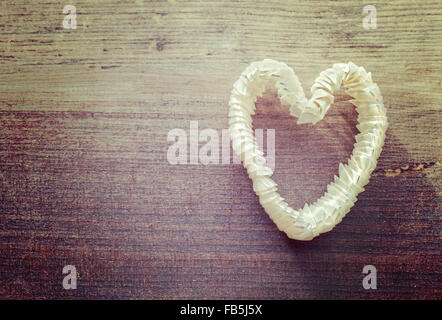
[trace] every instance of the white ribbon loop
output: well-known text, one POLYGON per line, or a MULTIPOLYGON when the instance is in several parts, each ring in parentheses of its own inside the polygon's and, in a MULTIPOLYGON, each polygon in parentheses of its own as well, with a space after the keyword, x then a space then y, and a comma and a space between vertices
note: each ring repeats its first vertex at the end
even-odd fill
POLYGON ((383 145, 388 124, 382 97, 378 86, 372 81, 371 74, 351 62, 347 64, 340 63, 320 73, 311 89, 311 98, 307 99, 296 75, 287 64, 267 59, 260 62, 254 62, 245 70, 234 84, 229 104, 229 128, 233 149, 240 155, 244 166, 253 182, 253 188, 262 206, 280 230, 285 232, 289 238, 300 240, 310 240, 322 233, 329 231, 340 222, 357 200, 357 195, 363 191, 375 167, 383 145), (312 204, 306 204, 302 209, 296 210, 292 209, 277 191, 277 184, 270 178, 273 172, 267 165, 262 153, 259 149, 253 130, 251 115, 255 114, 255 104, 257 97, 262 95, 266 88, 276 88, 282 104, 290 106, 290 114, 298 119, 297 124, 310 123, 314 124, 323 119, 334 99, 333 93, 342 87, 354 100, 350 101, 357 107, 358 121, 357 129, 361 132, 357 135, 352 155, 346 164, 339 163, 339 174, 327 187, 327 192, 312 204))

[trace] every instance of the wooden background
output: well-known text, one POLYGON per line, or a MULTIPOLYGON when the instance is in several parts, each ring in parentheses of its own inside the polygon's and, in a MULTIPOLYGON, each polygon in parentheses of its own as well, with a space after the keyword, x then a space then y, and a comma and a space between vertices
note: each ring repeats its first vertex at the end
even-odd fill
MULTIPOLYGON (((441 229, 441 146, 442 5, 440 1, 234 1, 11 1, 0 1, 0 297, 5 298, 101 299, 108 298, 187 299, 201 298, 256 299, 442 299, 440 251, 441 229), (191 119, 199 121, 199 129, 213 128, 220 131, 228 127, 228 102, 233 83, 249 63, 269 57, 287 63, 298 75, 307 93, 318 73, 335 63, 352 61, 371 71, 383 94, 390 122, 385 147, 369 185, 345 219, 332 231, 310 242, 293 241, 277 230, 260 205, 242 165, 171 165, 167 160, 167 132, 176 127, 188 132, 191 119), (79 274, 77 291, 62 289, 62 267, 69 264, 76 266, 79 274), (363 8, 367 3, 377 6, 377 30, 362 29, 363 8), (363 266, 371 264, 377 268, 378 290, 363 290, 363 266), (77 30, 63 29, 63 6, 70 4, 77 6, 77 30)), ((297 126, 271 91, 259 101, 254 127, 276 129, 276 168, 274 178, 291 205, 298 207, 319 197, 337 170, 337 164, 350 156, 356 132, 356 114, 347 97, 341 94, 325 119, 316 125, 297 126)))

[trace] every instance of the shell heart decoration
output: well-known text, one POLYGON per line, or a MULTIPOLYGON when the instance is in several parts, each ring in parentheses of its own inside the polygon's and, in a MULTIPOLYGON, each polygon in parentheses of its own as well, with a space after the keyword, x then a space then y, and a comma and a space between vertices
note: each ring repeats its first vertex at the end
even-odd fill
POLYGON ((320 73, 311 89, 311 98, 307 99, 297 77, 292 69, 285 64, 277 61, 267 59, 260 62, 254 62, 245 70, 234 84, 229 104, 229 129, 234 151, 239 154, 253 184, 253 188, 262 206, 280 230, 286 233, 289 238, 300 240, 310 240, 322 233, 329 231, 340 222, 357 200, 358 193, 362 192, 376 166, 384 141, 388 123, 382 97, 377 84, 372 81, 371 73, 367 73, 365 69, 352 63, 339 63, 320 73), (315 124, 323 118, 334 100, 333 93, 342 87, 354 100, 350 101, 355 105, 358 113, 358 122, 357 129, 361 132, 355 136, 356 142, 351 156, 346 164, 339 163, 339 174, 327 187, 327 192, 312 204, 306 204, 302 209, 293 210, 277 191, 277 185, 271 178, 273 172, 267 165, 263 153, 258 147, 253 131, 251 114, 254 115, 256 99, 268 88, 275 88, 283 105, 289 105, 291 115, 298 118, 297 124, 311 123, 315 124))

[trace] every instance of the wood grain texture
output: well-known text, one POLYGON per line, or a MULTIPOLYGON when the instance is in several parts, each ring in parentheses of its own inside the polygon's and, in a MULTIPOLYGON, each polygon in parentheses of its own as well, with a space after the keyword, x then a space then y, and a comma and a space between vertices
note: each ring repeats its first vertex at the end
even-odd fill
MULTIPOLYGON (((442 5, 440 1, 180 1, 10 1, 0 1, 0 297, 5 298, 101 299, 106 298, 186 299, 205 298, 250 299, 442 299, 440 254, 442 181, 441 148, 442 5), (167 160, 167 133, 175 127, 189 131, 189 120, 199 120, 199 129, 212 128, 220 131, 228 127, 228 101, 233 84, 248 64, 266 57, 285 62, 294 69, 307 93, 318 74, 335 63, 352 61, 370 70, 384 97, 390 123, 385 147, 370 183, 346 218, 332 231, 309 242, 293 241, 277 230, 260 205, 242 165, 170 165, 167 160), (62 289, 62 267, 70 263, 79 271, 78 290, 62 289), (70 3, 77 7, 79 27, 75 30, 62 29, 63 7, 70 3), (368 3, 377 6, 377 30, 362 29, 362 7, 368 3), (378 290, 363 290, 363 265, 375 265, 378 272, 378 290)), ((341 94, 325 119, 316 125, 297 126, 271 91, 259 101, 254 127, 276 129, 276 168, 274 177, 283 196, 296 208, 320 196, 337 171, 337 164, 350 156, 356 130, 356 112, 341 94)))

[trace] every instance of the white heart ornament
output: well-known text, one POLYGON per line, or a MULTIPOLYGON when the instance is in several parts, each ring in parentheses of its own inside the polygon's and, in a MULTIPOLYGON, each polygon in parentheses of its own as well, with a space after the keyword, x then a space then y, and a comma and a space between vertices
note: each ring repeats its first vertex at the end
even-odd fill
POLYGON ((371 74, 351 62, 336 64, 321 73, 311 88, 311 99, 307 99, 297 77, 292 69, 285 64, 274 60, 267 59, 260 62, 254 62, 245 70, 234 84, 229 104, 229 129, 233 149, 240 155, 244 166, 253 182, 253 188, 262 206, 280 230, 285 232, 289 238, 300 240, 310 240, 322 233, 330 231, 350 210, 357 200, 358 193, 362 192, 376 166, 384 141, 388 123, 382 97, 378 85, 372 82, 371 74), (298 118, 297 124, 316 123, 323 118, 334 99, 333 93, 342 87, 346 90, 344 91, 355 99, 350 101, 357 107, 358 121, 357 129, 361 132, 355 137, 356 142, 351 156, 347 164, 339 163, 339 174, 327 187, 327 192, 312 204, 306 204, 302 209, 296 210, 292 209, 277 191, 277 184, 271 179, 272 171, 267 165, 263 153, 258 147, 253 131, 251 114, 254 115, 256 99, 268 88, 276 88, 282 104, 290 106, 290 114, 298 118))

